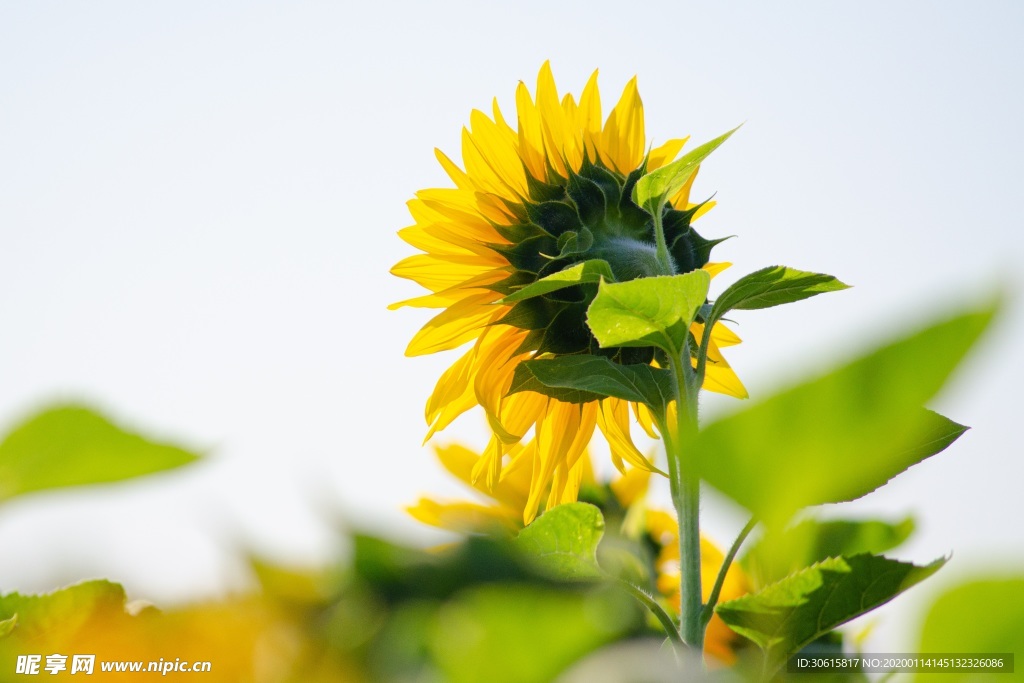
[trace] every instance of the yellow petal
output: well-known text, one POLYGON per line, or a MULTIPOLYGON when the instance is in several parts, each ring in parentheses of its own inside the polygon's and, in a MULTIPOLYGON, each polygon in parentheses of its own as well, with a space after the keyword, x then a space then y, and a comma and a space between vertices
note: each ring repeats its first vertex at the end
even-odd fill
POLYGON ((654 467, 635 446, 630 435, 630 426, 628 403, 619 399, 609 398, 601 401, 597 417, 597 423, 609 444, 614 457, 627 461, 635 467, 651 471, 654 467))
POLYGON ((462 135, 462 151, 463 161, 467 174, 479 191, 496 195, 512 201, 519 201, 520 195, 514 187, 510 186, 492 164, 485 151, 467 128, 463 128, 462 135))
POLYGON ((470 136, 473 142, 481 152, 488 165, 508 188, 520 196, 527 196, 527 189, 524 170, 515 145, 502 132, 498 126, 479 110, 472 110, 470 119, 472 130, 470 136))
MULTIPOLYGON (((703 203, 694 213, 691 217, 691 222, 694 222, 707 213, 717 205, 717 201, 711 200, 703 203)), ((686 208, 691 208, 695 205, 690 205, 686 208)))
POLYGON ((648 162, 647 167, 648 171, 655 170, 673 161, 688 140, 689 136, 682 138, 669 140, 662 145, 652 150, 648 156, 648 162))
POLYGON ((538 180, 547 180, 547 166, 544 153, 544 143, 540 113, 535 106, 527 88, 524 83, 520 82, 516 91, 516 100, 519 144, 518 146, 519 154, 529 173, 538 180))
POLYGON ((486 492, 490 493, 497 484, 501 469, 503 453, 502 445, 500 440, 493 436, 471 471, 471 485, 476 486, 483 485, 486 492))
POLYGON ((637 422, 648 436, 653 439, 659 439, 660 436, 656 429, 653 414, 646 405, 637 403, 631 404, 637 422))
POLYGON ((712 278, 733 265, 729 262, 710 262, 702 266, 702 270, 707 271, 712 278))
POLYGON ((388 310, 395 310, 404 306, 424 308, 445 308, 461 300, 485 290, 489 290, 489 286, 508 278, 508 272, 500 269, 482 273, 482 274, 460 284, 438 292, 393 303, 388 306, 388 310))
POLYGON ((487 273, 494 272, 494 268, 485 264, 481 265, 478 257, 474 255, 460 256, 440 256, 432 254, 418 254, 403 259, 390 270, 393 275, 414 281, 432 291, 436 292, 450 288, 487 273))
POLYGON ((583 132, 583 140, 588 157, 593 161, 598 158, 597 148, 601 145, 602 117, 600 97, 598 86, 598 71, 594 70, 582 92, 577 111, 578 126, 583 132))
POLYGON ((645 149, 645 131, 643 106, 638 93, 636 76, 634 76, 626 85, 618 102, 606 121, 604 132, 605 150, 612 164, 620 173, 627 174, 639 165, 643 158, 645 149))
POLYGON ((749 395, 743 384, 731 367, 726 364, 714 364, 710 362, 706 365, 704 382, 702 388, 716 393, 720 393, 743 399, 748 398, 749 395))
POLYGON ((530 495, 524 514, 524 523, 528 524, 534 517, 541 498, 549 486, 556 466, 564 460, 578 434, 582 414, 579 406, 548 398, 548 408, 537 423, 536 432, 537 456, 532 475, 530 495))
POLYGON ((610 487, 621 505, 626 509, 631 506, 646 495, 650 479, 650 471, 639 468, 632 468, 624 475, 612 481, 610 487))
POLYGON ((536 105, 541 117, 541 130, 543 137, 547 160, 555 171, 563 177, 568 176, 564 161, 564 147, 566 128, 564 116, 551 70, 550 63, 546 61, 539 72, 537 84, 536 99, 536 105))
POLYGON ((435 433, 442 430, 458 416, 477 405, 475 394, 470 380, 472 366, 476 352, 475 348, 471 348, 443 373, 426 405, 426 421, 430 428, 425 440, 429 440, 435 433))
POLYGON ((473 183, 463 170, 456 165, 452 160, 439 149, 435 148, 435 156, 457 188, 470 191, 474 189, 473 183))
POLYGON ((510 514, 510 510, 496 506, 488 506, 467 502, 442 503, 428 498, 421 498, 416 505, 407 507, 406 511, 414 518, 426 524, 464 533, 478 532, 497 527, 501 527, 514 531, 519 528, 518 520, 510 514))
POLYGON ((455 348, 480 335, 481 329, 498 318, 506 311, 507 307, 489 305, 502 296, 498 293, 486 292, 479 295, 470 296, 445 310, 429 321, 411 340, 406 350, 406 356, 422 355, 455 348))

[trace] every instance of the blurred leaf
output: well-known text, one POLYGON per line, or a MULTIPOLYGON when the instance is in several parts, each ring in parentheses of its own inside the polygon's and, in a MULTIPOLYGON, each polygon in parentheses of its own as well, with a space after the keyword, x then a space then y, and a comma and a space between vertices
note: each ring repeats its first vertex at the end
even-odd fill
POLYGON ((831 275, 800 271, 784 266, 771 266, 742 277, 727 288, 714 303, 711 314, 712 321, 716 321, 727 312, 734 309, 749 310, 766 308, 802 300, 820 293, 843 290, 849 287, 831 275))
POLYGON ((688 447, 702 475, 709 483, 744 506, 769 525, 778 525, 804 506, 852 500, 863 496, 914 464, 944 449, 967 428, 921 407, 943 384, 992 319, 995 308, 967 311, 877 349, 832 372, 782 392, 743 411, 709 424, 688 447))
POLYGON ((15 621, 11 624, 9 634, 17 636, 21 640, 45 636, 49 639, 58 639, 72 636, 92 620, 124 615, 125 590, 118 584, 103 580, 85 581, 47 594, 25 595, 16 592, 0 596, 0 622, 15 621))
MULTIPOLYGON (((1024 576, 1008 578, 978 580, 955 587, 939 597, 932 606, 925 619, 917 653, 954 653, 979 655, 983 653, 1015 653, 1018 658, 1024 653, 1024 576)), ((940 681, 947 683, 987 680, 1010 682, 1024 680, 1024 668, 1018 659, 1013 674, 943 673, 920 673, 915 675, 914 682, 940 681)))
POLYGON ((525 584, 473 588, 467 591, 441 609, 431 643, 434 658, 445 675, 443 679, 452 683, 548 683, 580 657, 624 635, 639 623, 639 611, 633 600, 620 591, 606 591, 574 593, 525 584))
POLYGON ((744 568, 759 586, 775 582, 796 571, 831 557, 850 556, 863 553, 882 554, 902 544, 913 533, 915 525, 912 518, 908 517, 896 523, 873 520, 840 520, 822 521, 808 518, 781 532, 769 530, 749 551, 743 561, 744 568))
POLYGON ((584 283, 598 283, 602 278, 614 282, 615 278, 607 261, 599 259, 592 259, 579 263, 540 279, 505 297, 500 303, 505 304, 512 303, 542 295, 555 291, 584 283))
POLYGON ((193 462, 199 456, 176 446, 158 442, 120 428, 93 410, 82 406, 69 405, 47 409, 17 426, 0 444, 0 502, 28 492, 64 487, 117 481, 171 469, 193 462))
POLYGON ((353 539, 353 567, 356 574, 376 595, 390 602, 424 598, 431 599, 445 598, 469 585, 484 582, 528 580, 537 578, 537 573, 527 566, 516 545, 504 539, 473 536, 456 545, 431 552, 403 547, 378 538, 357 534, 353 539))
POLYGON ((580 403, 610 396, 633 402, 643 403, 660 412, 673 395, 671 372, 644 364, 619 364, 601 356, 577 355, 525 361, 516 366, 509 394, 525 391, 535 391, 566 402, 580 403))
POLYGON ((249 565, 255 576, 265 598, 293 604, 311 605, 325 602, 336 594, 339 581, 338 570, 334 568, 308 567, 291 567, 282 565, 267 558, 251 555, 249 559, 249 565))
POLYGON ((702 269, 680 275, 649 277, 618 283, 600 282, 596 297, 587 310, 587 323, 602 348, 615 347, 640 347, 657 346, 670 353, 676 353, 685 348, 690 326, 706 298, 710 281, 710 275, 702 269))
POLYGON ((663 202, 680 190, 697 170, 701 162, 705 159, 732 135, 740 126, 694 149, 677 160, 645 175, 638 180, 632 192, 632 198, 635 203, 651 212, 660 209, 663 202))
POLYGON ((0 640, 11 633, 17 624, 17 614, 9 618, 0 620, 0 640))
POLYGON ((547 511, 519 533, 515 543, 543 572, 557 579, 581 579, 600 578, 602 574, 597 562, 596 551, 604 531, 604 520, 598 508, 586 503, 572 503, 557 506, 547 511))
POLYGON ((848 557, 830 558, 790 576, 755 593, 718 605, 715 611, 732 629, 752 640, 765 650, 767 671, 774 671, 785 662, 786 658, 817 638, 837 627, 880 606, 937 571, 947 560, 941 559, 923 567, 867 554, 848 557))

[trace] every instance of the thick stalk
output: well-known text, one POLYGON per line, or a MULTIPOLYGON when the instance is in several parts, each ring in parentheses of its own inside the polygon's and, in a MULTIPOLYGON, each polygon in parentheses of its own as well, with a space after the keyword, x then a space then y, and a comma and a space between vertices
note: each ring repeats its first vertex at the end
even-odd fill
POLYGON ((704 632, 701 575, 699 511, 700 499, 699 477, 685 452, 685 446, 697 429, 697 395, 699 387, 695 383, 696 378, 689 361, 689 350, 685 349, 681 354, 673 354, 671 361, 676 387, 676 423, 673 438, 668 443, 672 496, 679 524, 680 578, 681 609, 680 614, 680 630, 683 640, 699 654, 703 651, 704 632))

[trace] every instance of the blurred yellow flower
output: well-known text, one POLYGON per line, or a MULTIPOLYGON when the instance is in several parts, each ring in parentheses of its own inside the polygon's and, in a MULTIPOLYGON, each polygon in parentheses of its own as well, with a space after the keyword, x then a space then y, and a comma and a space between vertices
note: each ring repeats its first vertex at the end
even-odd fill
MULTIPOLYGON (((514 532, 524 527, 519 512, 529 495, 530 477, 521 470, 511 472, 491 490, 472 477, 473 466, 483 457, 462 445, 452 444, 444 447, 434 446, 435 453, 444 467, 458 479, 485 497, 488 502, 448 501, 444 502, 425 497, 406 509, 417 520, 433 526, 464 533, 471 533, 499 529, 514 532)), ((635 519, 638 512, 642 523, 637 531, 656 544, 658 551, 654 566, 656 585, 665 602, 678 614, 680 599, 678 524, 669 512, 646 507, 646 498, 651 472, 640 468, 632 468, 607 484, 618 506, 627 511, 626 520, 635 519)), ((743 640, 715 614, 709 623, 705 638, 705 652, 724 664, 733 664, 736 658, 735 649, 743 640)), ((725 556, 714 543, 701 536, 701 570, 704 601, 708 599, 725 556)), ((733 563, 727 573, 720 595, 721 602, 737 598, 752 591, 749 579, 737 563, 733 563)), ((582 484, 597 485, 588 454, 584 452, 574 469, 577 474, 566 487, 574 500, 582 484)), ((621 531, 629 536, 632 525, 627 521, 621 531)))
MULTIPOLYGON (((648 532, 659 542, 660 550, 657 560, 657 584, 659 592, 666 597, 678 615, 680 604, 680 575, 678 525, 674 516, 662 511, 648 511, 648 532)), ((713 656, 724 664, 733 664, 736 658, 734 649, 742 639, 723 622, 717 614, 711 617, 705 636, 705 653, 713 656)), ((701 583, 704 601, 708 600, 725 557, 718 547, 702 535, 701 540, 701 583)), ((719 603, 735 599, 751 592, 750 581, 741 567, 734 561, 727 572, 719 597, 719 603)))
MULTIPOLYGON (((522 82, 516 90, 516 127, 508 125, 495 100, 491 116, 474 109, 462 134, 462 168, 438 150, 436 156, 456 187, 421 190, 408 204, 415 223, 399 232, 401 239, 423 252, 400 261, 390 272, 420 284, 431 293, 392 305, 442 309, 412 338, 406 353, 413 356, 454 349, 472 341, 472 346, 442 375, 426 406, 427 439, 471 408, 482 405, 494 436, 470 476, 496 488, 506 469, 530 475, 522 515, 526 524, 533 519, 546 491, 548 507, 572 499, 573 473, 596 428, 608 439, 616 466, 653 467, 632 442, 629 404, 614 398, 575 404, 527 391, 508 395, 515 369, 523 360, 569 354, 602 354, 619 363, 649 363, 656 360, 654 348, 600 349, 583 320, 597 284, 582 284, 511 303, 503 299, 531 283, 588 259, 603 259, 619 281, 653 275, 653 220, 631 200, 631 188, 642 175, 673 160, 687 140, 677 138, 647 152, 643 108, 634 77, 603 124, 596 70, 577 101, 571 94, 559 97, 549 64, 543 64, 533 96, 522 82), (534 437, 528 446, 519 446, 532 429, 534 437)), ((691 178, 666 207, 663 223, 674 267, 681 273, 704 267, 713 274, 725 266, 707 262, 716 240, 704 240, 690 225, 714 203, 690 204, 691 178)), ((718 349, 741 341, 721 324, 713 330, 704 388, 744 398, 747 392, 718 349)), ((638 420, 651 437, 656 434, 643 406, 632 406, 638 420)))

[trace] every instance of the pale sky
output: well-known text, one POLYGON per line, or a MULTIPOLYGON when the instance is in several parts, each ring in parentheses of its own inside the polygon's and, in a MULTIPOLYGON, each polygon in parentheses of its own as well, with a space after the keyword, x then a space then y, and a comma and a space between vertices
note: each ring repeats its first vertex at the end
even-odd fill
MULTIPOLYGON (((747 122, 704 166, 694 193, 719 201, 699 226, 705 236, 738 235, 714 253, 735 264, 720 282, 773 263, 831 273, 856 287, 782 309, 735 315, 744 343, 728 356, 755 398, 950 305, 1002 286, 1016 293, 999 324, 933 407, 974 428, 950 450, 909 471, 883 491, 829 514, 917 516, 920 532, 897 556, 924 562, 954 551, 954 560, 936 578, 884 610, 875 650, 912 645, 905 626, 933 593, 975 571, 1024 563, 1018 386, 1024 378, 1019 264, 1024 256, 1019 195, 1024 174, 1023 5, 1015 2, 650 3, 642 11, 620 2, 509 3, 55 3, 7 3, 0 7, 0 321, 0 422, 5 429, 34 407, 59 399, 85 399, 126 423, 209 450, 209 462, 151 481, 25 498, 0 509, 0 590, 43 590, 93 575, 123 581, 131 596, 166 604, 248 586, 238 553, 251 548, 291 563, 319 562, 334 553, 333 516, 427 544, 440 538, 407 519, 400 508, 423 493, 460 494, 423 447, 423 403, 454 353, 408 360, 404 345, 427 318, 425 311, 387 312, 387 303, 419 293, 415 285, 389 276, 389 266, 412 252, 394 233, 411 222, 404 203, 419 189, 449 184, 433 155, 435 145, 457 158, 461 126, 496 95, 510 118, 517 81, 533 86, 540 64, 550 58, 560 92, 578 92, 596 67, 607 112, 630 76, 638 75, 651 141, 691 134, 698 143, 747 122)), ((744 521, 739 511, 711 495, 705 505, 705 528, 724 545, 744 521)), ((443 436, 482 446, 482 418, 466 415, 443 436)), ((735 408, 726 400, 711 400, 705 415, 735 408)))

